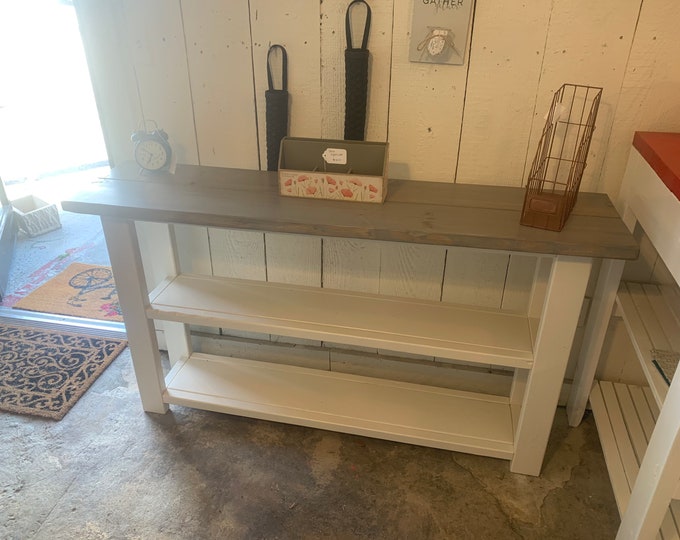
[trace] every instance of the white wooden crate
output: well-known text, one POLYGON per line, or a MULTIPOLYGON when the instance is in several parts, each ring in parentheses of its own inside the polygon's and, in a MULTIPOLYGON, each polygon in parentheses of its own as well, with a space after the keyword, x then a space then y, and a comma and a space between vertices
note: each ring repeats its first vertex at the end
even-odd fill
POLYGON ((51 204, 34 195, 29 195, 11 202, 20 230, 29 236, 33 237, 61 228, 61 224, 57 207, 55 204, 51 204))

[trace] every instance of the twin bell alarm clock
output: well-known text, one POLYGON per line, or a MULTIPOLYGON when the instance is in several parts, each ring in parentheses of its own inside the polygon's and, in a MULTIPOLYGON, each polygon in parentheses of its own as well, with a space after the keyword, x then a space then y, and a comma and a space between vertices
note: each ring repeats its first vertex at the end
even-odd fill
POLYGON ((162 129, 156 129, 152 131, 137 131, 132 134, 131 139, 134 144, 134 158, 136 162, 142 169, 154 172, 168 169, 170 165, 172 157, 172 149, 168 141, 168 134, 162 129))

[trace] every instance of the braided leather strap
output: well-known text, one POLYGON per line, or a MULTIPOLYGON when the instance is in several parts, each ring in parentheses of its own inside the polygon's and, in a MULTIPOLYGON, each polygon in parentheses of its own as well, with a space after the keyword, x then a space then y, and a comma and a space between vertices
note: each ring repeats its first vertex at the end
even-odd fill
POLYGON ((266 134, 267 156, 267 170, 273 171, 278 169, 279 156, 281 141, 288 133, 289 101, 289 95, 287 89, 287 55, 285 49, 280 45, 272 45, 269 50, 267 57, 267 72, 269 87, 265 92, 266 112, 266 134), (274 89, 274 85, 272 75, 270 62, 271 58, 271 52, 276 49, 280 49, 282 53, 282 89, 274 89))
POLYGON ((364 140, 365 132, 368 83, 369 52, 367 48, 371 19, 371 11, 369 5, 363 0, 354 0, 347 8, 345 23, 346 27, 347 47, 345 51, 345 122, 344 139, 349 140, 364 140), (352 42, 350 16, 350 12, 356 4, 364 4, 366 8, 366 19, 362 41, 361 48, 352 48, 352 42))

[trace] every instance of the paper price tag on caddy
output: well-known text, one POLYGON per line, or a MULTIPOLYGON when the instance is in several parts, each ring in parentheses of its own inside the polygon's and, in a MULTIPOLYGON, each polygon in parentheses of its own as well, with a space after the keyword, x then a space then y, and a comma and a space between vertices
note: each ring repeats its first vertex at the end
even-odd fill
POLYGON ((347 165, 347 149, 327 148, 322 155, 323 158, 326 163, 330 164, 347 165))

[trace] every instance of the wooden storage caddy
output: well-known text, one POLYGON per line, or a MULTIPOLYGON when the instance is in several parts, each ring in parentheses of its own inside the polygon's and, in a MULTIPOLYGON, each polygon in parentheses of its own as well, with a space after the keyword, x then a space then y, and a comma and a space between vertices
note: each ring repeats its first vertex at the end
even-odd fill
POLYGON ((297 138, 286 137, 282 140, 279 161, 279 187, 281 195, 298 197, 363 202, 383 203, 386 197, 388 180, 387 175, 388 143, 297 138))

